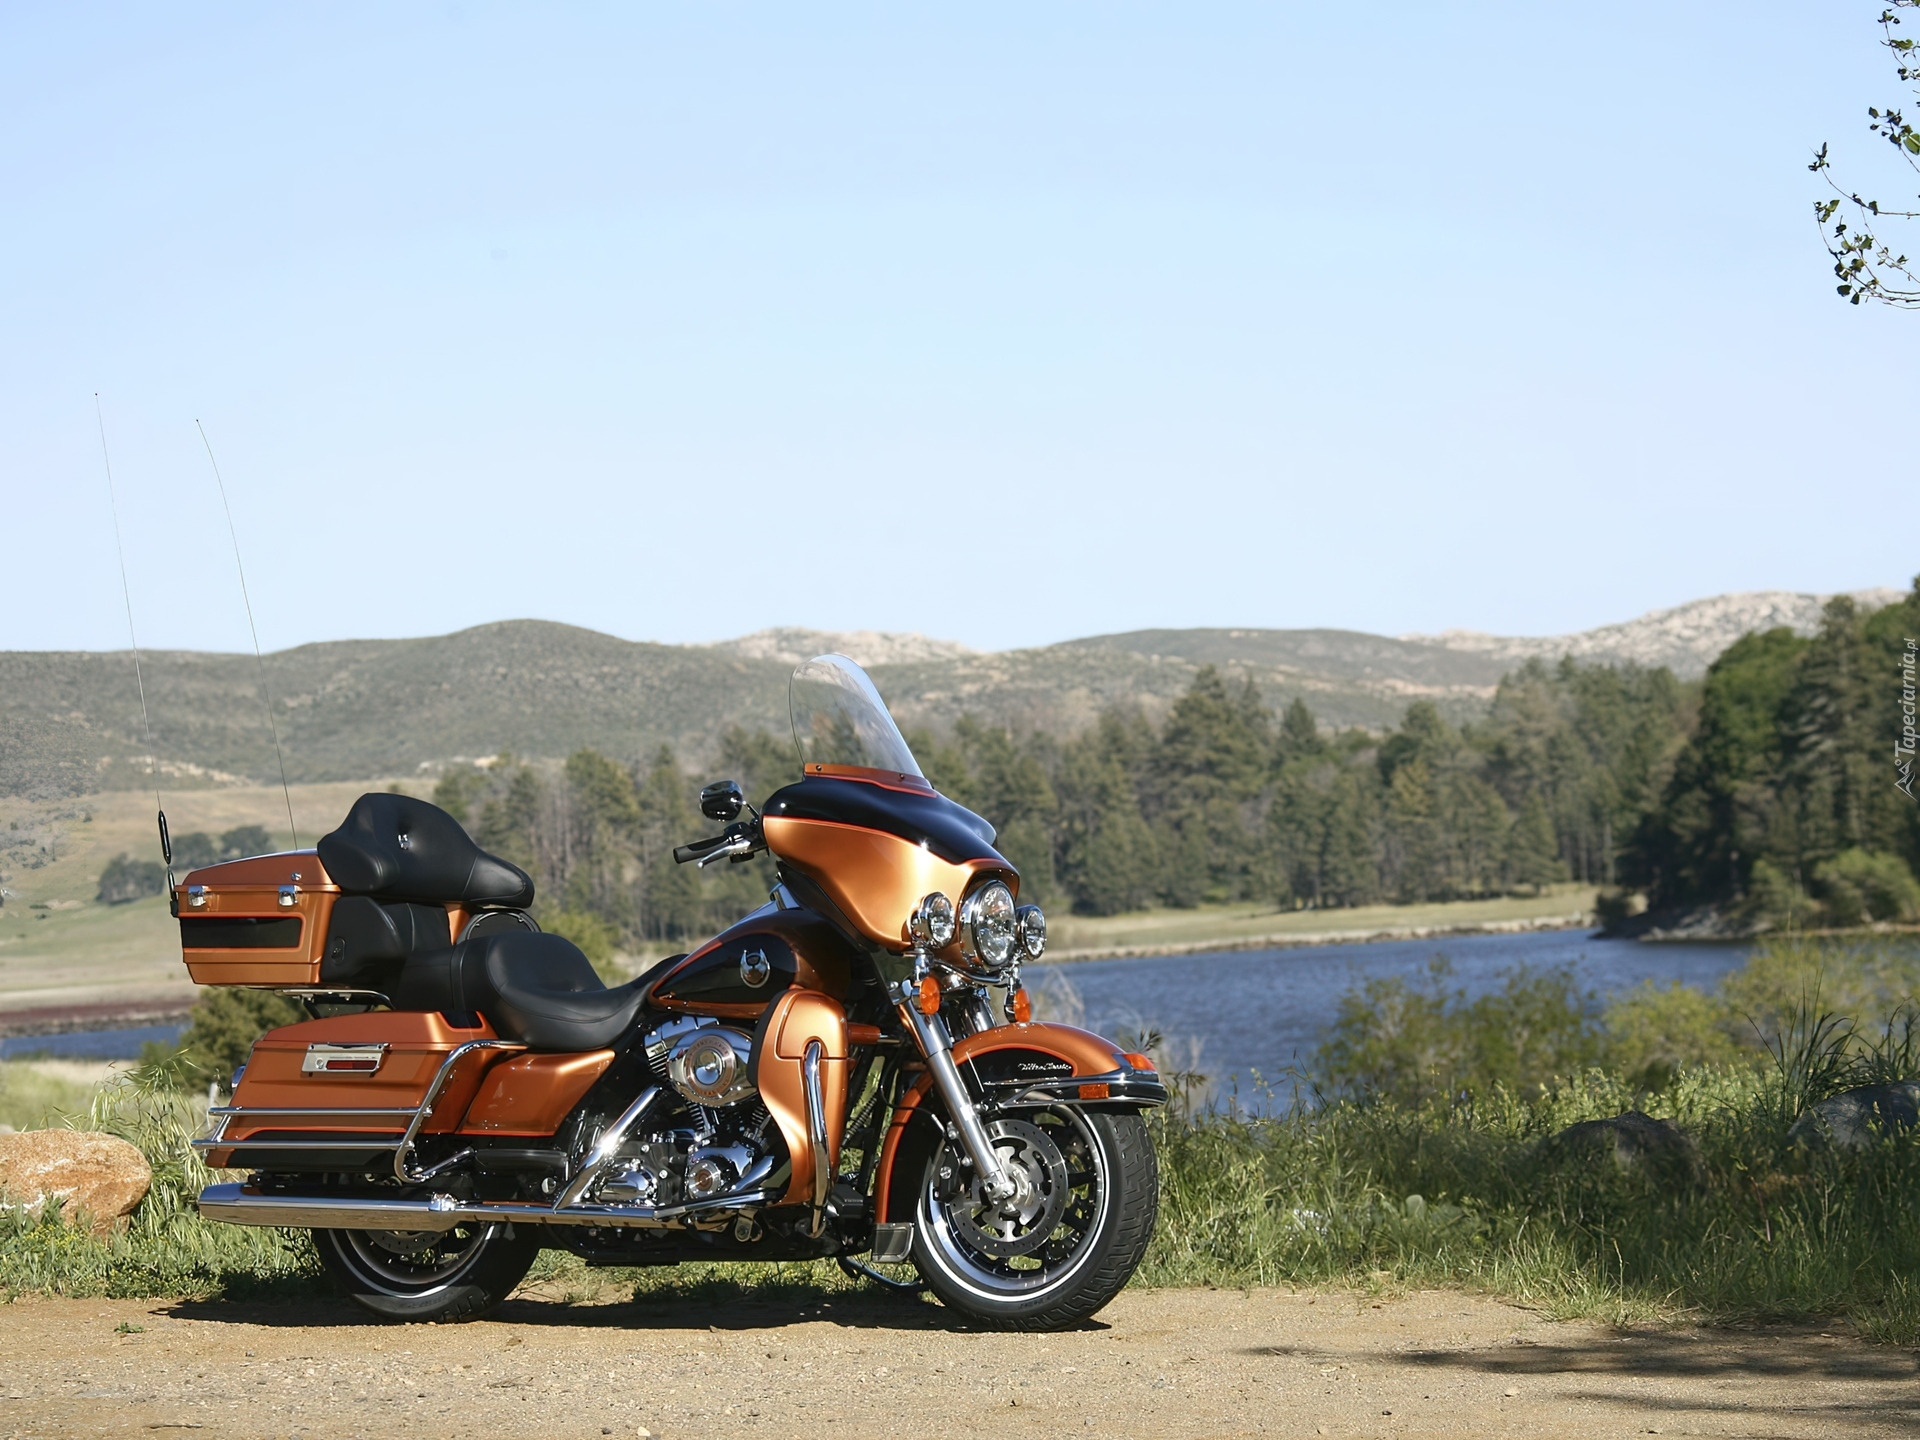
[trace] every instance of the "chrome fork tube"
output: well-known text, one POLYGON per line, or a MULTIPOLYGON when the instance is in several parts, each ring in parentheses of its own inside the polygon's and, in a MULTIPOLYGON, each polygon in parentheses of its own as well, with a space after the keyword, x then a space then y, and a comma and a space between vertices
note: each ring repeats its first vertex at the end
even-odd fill
POLYGON ((949 1038, 940 1017, 923 1015, 911 998, 900 1002, 899 1011, 915 1036, 962 1143, 982 1184, 987 1199, 996 1202, 1009 1198, 1017 1188, 1004 1169, 981 1122, 951 1055, 949 1038))

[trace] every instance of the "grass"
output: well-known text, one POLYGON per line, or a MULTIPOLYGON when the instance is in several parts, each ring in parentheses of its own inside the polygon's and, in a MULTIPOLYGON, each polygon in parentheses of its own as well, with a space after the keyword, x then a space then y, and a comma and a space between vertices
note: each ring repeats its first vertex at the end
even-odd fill
POLYGON ((1603 1071, 1590 1071, 1531 1101, 1498 1090, 1469 1106, 1434 1104, 1416 1109, 1343 1103, 1268 1119, 1219 1114, 1155 1118, 1164 1176, 1161 1221, 1140 1284, 1331 1284, 1382 1287, 1459 1285, 1534 1304, 1557 1316, 1623 1321, 1684 1317, 1717 1323, 1844 1318, 1872 1339, 1905 1345, 1920 1337, 1920 1240, 1910 1224, 1909 1198, 1920 1179, 1920 1143, 1900 1135, 1853 1155, 1809 1155, 1788 1144, 1776 1077, 1739 1068, 1689 1071, 1664 1094, 1650 1098, 1603 1071), (1569 1153, 1550 1139, 1576 1121, 1612 1116, 1634 1106, 1681 1126, 1699 1145, 1699 1174, 1685 1183, 1621 1169, 1608 1154, 1569 1153))
POLYGON ((1360 939, 1379 935, 1433 933, 1591 916, 1597 891, 1586 885, 1556 885, 1537 895, 1409 905, 1378 905, 1343 909, 1294 911, 1253 904, 1214 905, 1185 909, 1155 909, 1107 917, 1085 917, 1062 913, 1049 916, 1050 961, 1127 953, 1168 953, 1212 947, 1250 947, 1264 943, 1293 944, 1360 939))
POLYGON ((0 1127, 23 1130, 56 1126, 70 1118, 87 1116, 96 1089, 107 1076, 108 1067, 93 1063, 55 1060, 0 1060, 0 1127))

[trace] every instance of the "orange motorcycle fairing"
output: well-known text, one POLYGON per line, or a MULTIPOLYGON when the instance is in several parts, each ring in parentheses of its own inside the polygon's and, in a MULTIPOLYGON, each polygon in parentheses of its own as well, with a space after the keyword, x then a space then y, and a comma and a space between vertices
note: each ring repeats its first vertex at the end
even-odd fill
MULTIPOLYGON (((999 1026, 961 1038, 952 1047, 952 1057, 964 1076, 970 1061, 1001 1052, 1029 1052, 1052 1063, 1048 1068, 1056 1073, 1061 1062, 1067 1064, 1070 1076, 1106 1077, 1131 1067, 1114 1043, 1094 1033, 1061 1024, 1038 1022, 999 1026)), ((909 1177, 902 1216, 891 1214, 894 1169, 901 1141, 934 1082, 931 1073, 921 1075, 903 1095, 890 1120, 877 1168, 878 1176, 873 1213, 877 1220, 910 1220, 915 1199, 910 1190, 915 1180, 909 1177)))
POLYGON ((811 1203, 815 1164, 809 1132, 803 1061, 810 1043, 818 1041, 821 1047, 821 1086, 829 1165, 837 1167, 844 1127, 850 1064, 844 1010, 837 1000, 815 991, 791 989, 782 994, 767 1011, 755 1035, 752 1078, 787 1147, 791 1162, 790 1182, 782 1203, 811 1203))
MULTIPOLYGON (((442 1064, 456 1048, 471 1041, 498 1038, 483 1019, 473 1028, 452 1025, 440 1012, 375 1011, 306 1021, 272 1030, 255 1043, 234 1095, 221 1139, 239 1141, 263 1132, 398 1132, 407 1122, 390 1113, 419 1107, 442 1064)), ((457 1129, 486 1072, 503 1054, 498 1049, 479 1049, 464 1055, 446 1082, 422 1133, 443 1133, 457 1129)), ((232 1152, 214 1148, 207 1155, 208 1164, 223 1169, 232 1152)))
POLYGON ((935 890, 946 894, 956 903, 977 874, 996 873, 1017 885, 1017 876, 998 855, 950 864, 926 847, 889 832, 836 821, 767 814, 761 824, 768 847, 781 862, 792 865, 817 884, 868 941, 896 951, 906 947, 905 922, 922 898, 935 890))

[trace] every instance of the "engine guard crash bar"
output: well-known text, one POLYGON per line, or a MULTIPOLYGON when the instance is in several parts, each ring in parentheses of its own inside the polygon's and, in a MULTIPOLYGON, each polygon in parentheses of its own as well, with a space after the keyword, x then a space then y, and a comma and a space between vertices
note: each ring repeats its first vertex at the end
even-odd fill
POLYGON ((263 1107, 211 1107, 208 1114, 218 1122, 210 1135, 191 1141, 191 1147, 202 1155, 215 1150, 233 1150, 243 1155, 248 1151, 393 1151, 393 1173, 400 1184, 421 1184, 472 1157, 472 1149, 462 1151, 420 1172, 409 1168, 414 1145, 440 1094, 457 1064, 469 1053, 484 1049, 523 1051, 529 1048, 524 1043, 498 1039, 481 1039, 463 1043, 450 1051, 439 1067, 419 1106, 408 1108, 361 1108, 334 1106, 263 1107), (266 1121, 275 1125, 288 1124, 295 1118, 407 1119, 408 1123, 397 1141, 387 1134, 370 1134, 358 1140, 286 1141, 226 1140, 224 1136, 230 1124, 266 1121))

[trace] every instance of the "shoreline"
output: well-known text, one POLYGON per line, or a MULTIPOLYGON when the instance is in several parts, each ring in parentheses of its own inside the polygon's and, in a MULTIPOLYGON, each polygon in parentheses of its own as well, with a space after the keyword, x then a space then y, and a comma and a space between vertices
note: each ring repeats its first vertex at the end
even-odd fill
POLYGON ((1442 938, 1458 936, 1509 934, 1596 928, 1598 918, 1590 911, 1553 916, 1440 925, 1376 927, 1365 929, 1294 932, 1171 944, 1164 943, 1083 948, 1045 953, 1032 965, 1071 964, 1097 960, 1143 958, 1253 950, 1302 948, 1396 940, 1442 938))

